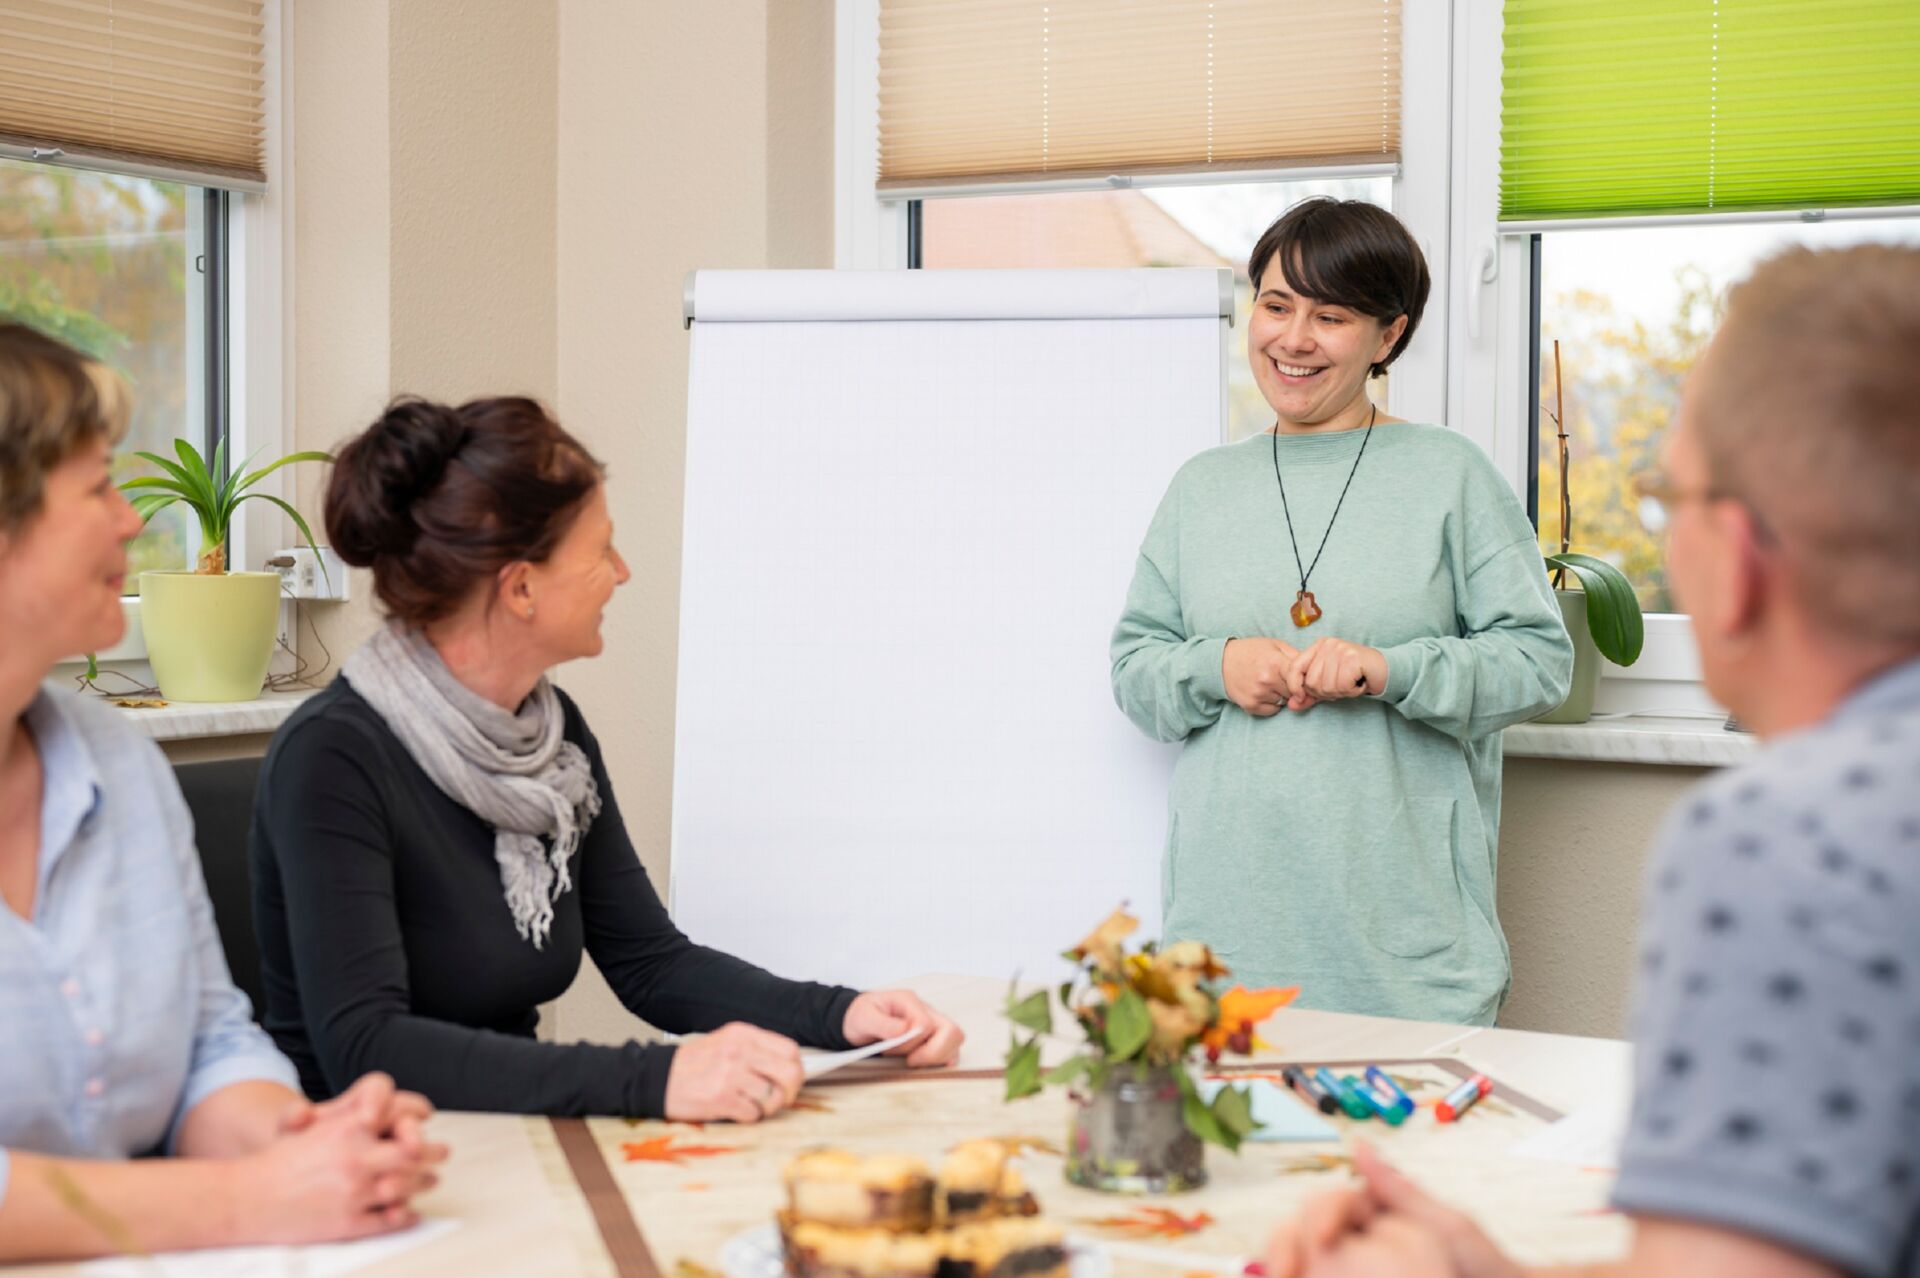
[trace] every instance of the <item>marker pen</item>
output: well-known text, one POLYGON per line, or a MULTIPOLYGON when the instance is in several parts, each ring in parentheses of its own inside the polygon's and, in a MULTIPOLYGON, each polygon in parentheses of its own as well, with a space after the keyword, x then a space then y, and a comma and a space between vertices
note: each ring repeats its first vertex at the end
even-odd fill
POLYGON ((1454 1122, 1467 1111, 1473 1104, 1492 1090, 1492 1080, 1483 1074, 1476 1074, 1460 1084, 1436 1105, 1435 1112, 1439 1122, 1454 1122))
POLYGON ((1336 1096, 1295 1065, 1282 1068, 1282 1076, 1287 1086, 1324 1114, 1333 1114, 1341 1108, 1336 1096))
POLYGON ((1348 1086, 1328 1069, 1322 1067, 1315 1070, 1312 1078, 1337 1098, 1340 1107, 1350 1118, 1363 1119, 1373 1116, 1373 1110, 1356 1091, 1348 1086))
POLYGON ((1391 1126, 1400 1126, 1408 1114, 1395 1103, 1381 1096, 1362 1079, 1353 1075, 1345 1075, 1341 1081, 1354 1092, 1373 1113, 1391 1126))
POLYGON ((1389 1074, 1375 1066, 1369 1065, 1365 1073, 1366 1080, 1381 1098, 1397 1106, 1405 1116, 1410 1116, 1415 1108, 1415 1104, 1411 1098, 1393 1079, 1389 1074))

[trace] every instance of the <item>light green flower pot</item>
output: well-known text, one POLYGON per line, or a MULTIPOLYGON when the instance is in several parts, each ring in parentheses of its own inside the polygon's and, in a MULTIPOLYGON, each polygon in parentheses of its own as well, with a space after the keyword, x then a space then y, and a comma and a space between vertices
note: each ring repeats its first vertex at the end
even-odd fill
POLYGON ((1570 724, 1587 722, 1591 716, 1602 659, 1592 638, 1587 619, 1587 599, 1581 590, 1556 590, 1556 594, 1567 630, 1574 646, 1575 660, 1570 693, 1560 707, 1538 717, 1537 722, 1570 724))
POLYGON ((247 572, 205 575, 181 571, 150 571, 141 573, 141 623, 157 683, 166 700, 188 702, 231 702, 252 700, 260 695, 272 654, 277 628, 281 581, 277 573, 247 572))

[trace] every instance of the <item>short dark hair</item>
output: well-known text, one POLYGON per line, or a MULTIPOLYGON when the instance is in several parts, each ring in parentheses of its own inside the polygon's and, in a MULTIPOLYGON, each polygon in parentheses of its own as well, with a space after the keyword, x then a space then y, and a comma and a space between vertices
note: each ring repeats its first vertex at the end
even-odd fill
POLYGON ((479 398, 455 407, 410 396, 395 400, 374 424, 338 450, 324 503, 325 526, 334 549, 347 564, 372 568, 375 593, 392 615, 408 625, 422 626, 452 614, 483 584, 512 562, 546 560, 578 516, 582 502, 602 480, 604 467, 536 401, 520 397, 479 398))
POLYGON ((1415 333, 1430 291, 1430 274, 1419 246, 1403 224, 1388 211, 1366 201, 1313 197, 1293 205, 1260 236, 1249 259, 1249 278, 1257 294, 1265 268, 1277 257, 1288 285, 1299 295, 1353 309, 1386 325, 1405 314, 1408 324, 1386 357, 1371 367, 1371 375, 1378 378, 1400 355, 1415 333))

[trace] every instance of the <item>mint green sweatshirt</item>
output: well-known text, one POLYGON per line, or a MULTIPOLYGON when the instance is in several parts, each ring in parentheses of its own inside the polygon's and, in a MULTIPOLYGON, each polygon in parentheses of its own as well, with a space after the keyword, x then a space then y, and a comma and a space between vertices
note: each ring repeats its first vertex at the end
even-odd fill
MULTIPOLYGON (((1472 442, 1435 425, 1392 424, 1375 428, 1309 585, 1325 615, 1303 631, 1288 618, 1299 581, 1275 475, 1271 434, 1202 452, 1182 467, 1153 518, 1110 649, 1117 703, 1152 738, 1185 743, 1174 772, 1161 887, 1166 939, 1203 939, 1248 986, 1302 985, 1300 1006, 1475 1024, 1491 1024, 1509 987, 1509 952, 1496 916, 1495 869, 1502 758, 1499 730, 1557 705, 1568 692, 1573 653, 1528 518, 1511 490, 1472 442), (1256 719, 1226 700, 1221 659, 1230 637, 1274 636, 1298 647, 1327 635, 1382 649, 1389 669, 1385 692, 1256 719)), ((1302 559, 1311 564, 1365 432, 1278 437, 1279 460, 1302 559)))

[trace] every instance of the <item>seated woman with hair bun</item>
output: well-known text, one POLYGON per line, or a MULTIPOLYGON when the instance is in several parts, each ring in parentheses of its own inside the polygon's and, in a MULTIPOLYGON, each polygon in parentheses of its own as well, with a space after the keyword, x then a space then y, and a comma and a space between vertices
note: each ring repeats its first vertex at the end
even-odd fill
POLYGON ((600 463, 531 399, 484 398, 456 407, 403 398, 337 454, 324 507, 332 547, 350 564, 369 567, 390 621, 281 729, 264 761, 250 845, 268 1027, 313 1097, 329 1096, 362 1071, 378 1068, 447 1109, 755 1122, 789 1105, 803 1084, 798 1044, 839 1049, 912 1034, 895 1052, 914 1067, 950 1063, 962 1038, 957 1026, 905 991, 868 992, 786 980, 690 941, 671 922, 630 841, 597 743, 575 703, 546 677, 550 666, 600 653, 603 607, 630 574, 615 547, 600 463), (586 951, 631 1012, 667 1032, 713 1031, 675 1046, 564 1044, 536 1041, 537 1008, 571 986, 586 951))

